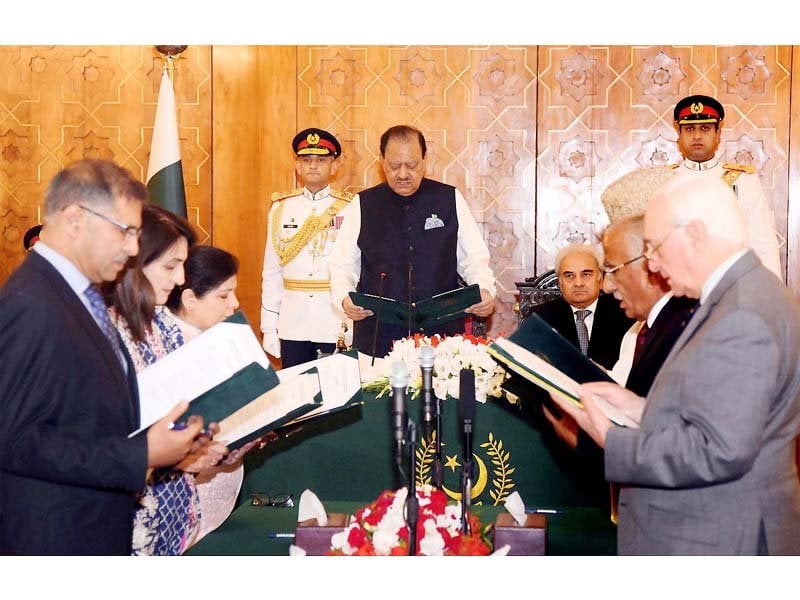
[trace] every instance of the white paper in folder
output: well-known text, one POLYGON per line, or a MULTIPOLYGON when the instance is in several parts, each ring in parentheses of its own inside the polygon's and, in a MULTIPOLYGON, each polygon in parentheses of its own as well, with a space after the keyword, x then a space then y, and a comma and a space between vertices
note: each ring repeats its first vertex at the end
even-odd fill
POLYGON ((164 416, 181 400, 196 398, 226 380, 251 363, 258 363, 265 369, 270 368, 267 357, 249 325, 225 321, 217 324, 139 373, 138 378, 142 430, 164 416))

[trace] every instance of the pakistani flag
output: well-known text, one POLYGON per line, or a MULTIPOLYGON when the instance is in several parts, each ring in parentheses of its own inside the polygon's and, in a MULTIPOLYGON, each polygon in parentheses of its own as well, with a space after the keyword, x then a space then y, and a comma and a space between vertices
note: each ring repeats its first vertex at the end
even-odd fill
POLYGON ((156 111, 155 121, 147 174, 147 186, 152 202, 180 216, 187 217, 186 200, 182 170, 174 92, 165 68, 162 77, 156 111))

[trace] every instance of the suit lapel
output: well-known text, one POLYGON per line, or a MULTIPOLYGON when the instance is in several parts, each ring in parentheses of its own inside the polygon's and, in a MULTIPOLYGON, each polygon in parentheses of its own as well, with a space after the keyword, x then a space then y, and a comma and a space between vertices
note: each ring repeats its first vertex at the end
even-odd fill
MULTIPOLYGON (((691 340, 695 333, 708 317, 711 311, 729 289, 746 273, 759 263, 753 251, 749 251, 737 260, 725 274, 706 300, 699 305, 667 357, 664 364, 668 364, 679 351, 691 340)), ((652 384, 654 388, 663 370, 662 368, 652 384)))
POLYGON ((105 336, 85 306, 57 270, 46 260, 34 252, 27 257, 31 265, 47 282, 50 288, 59 298, 71 316, 71 320, 75 327, 79 327, 92 342, 116 384, 123 389, 128 390, 128 384, 125 374, 119 361, 105 336))

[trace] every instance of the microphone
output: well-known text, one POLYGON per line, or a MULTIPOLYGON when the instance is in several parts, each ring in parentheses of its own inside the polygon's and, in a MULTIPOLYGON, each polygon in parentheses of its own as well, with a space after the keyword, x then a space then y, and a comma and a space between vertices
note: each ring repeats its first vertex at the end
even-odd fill
POLYGON ((468 517, 471 500, 473 477, 472 443, 473 423, 476 411, 475 388, 475 375, 471 368, 460 369, 459 410, 462 423, 463 442, 462 449, 463 454, 462 479, 462 531, 468 536, 471 532, 468 517))
POLYGON ((402 474, 403 454, 407 424, 407 417, 405 403, 406 389, 410 381, 410 375, 407 367, 403 361, 397 361, 392 364, 389 379, 392 390, 392 395, 391 418, 393 437, 395 448, 395 462, 402 474))
POLYGON ((431 435, 434 425, 433 391, 432 382, 432 376, 435 357, 435 349, 429 345, 422 345, 419 350, 419 358, 422 376, 423 412, 423 436, 426 441, 431 442, 431 435))
POLYGON ((380 322, 380 318, 383 296, 383 290, 384 282, 387 276, 387 271, 381 271, 379 275, 380 278, 377 311, 375 318, 372 347, 371 352, 372 357, 371 366, 374 366, 375 355, 376 353, 377 338, 380 322))
POLYGON ((416 308, 412 303, 412 274, 413 268, 409 258, 408 269, 408 276, 407 280, 408 292, 408 312, 407 327, 408 331, 407 334, 410 338, 411 334, 411 320, 412 308, 416 308))

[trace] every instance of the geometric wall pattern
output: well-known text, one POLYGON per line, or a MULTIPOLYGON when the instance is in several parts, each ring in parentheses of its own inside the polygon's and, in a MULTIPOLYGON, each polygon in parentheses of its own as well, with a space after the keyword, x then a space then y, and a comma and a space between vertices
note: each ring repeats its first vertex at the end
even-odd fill
MULTIPOLYGON (((64 165, 82 158, 104 158, 113 160, 144 181, 146 175, 158 92, 164 60, 153 46, 0 46, 0 248, 0 282, 23 260, 22 237, 28 228, 40 222, 41 210, 47 183, 64 165)), ((189 218, 196 226, 201 239, 209 239, 211 230, 211 124, 210 47, 194 46, 175 59, 174 84, 189 218)))
MULTIPOLYGON (((295 131, 311 126, 327 128, 343 143, 337 186, 353 193, 380 181, 379 137, 387 127, 404 122, 422 129, 428 144, 428 175, 458 187, 463 192, 489 246, 498 283, 498 310, 489 323, 490 336, 514 330, 515 283, 550 268, 557 249, 570 241, 596 241, 607 220, 600 202, 601 191, 615 179, 638 166, 673 163, 679 158, 671 113, 676 99, 694 92, 716 96, 727 108, 720 150, 723 160, 755 165, 774 211, 784 265, 787 258, 786 238, 796 240, 798 232, 789 232, 790 130, 793 46, 574 46, 299 46, 286 76, 294 102, 295 131)), ((62 165, 82 156, 107 156, 145 177, 162 58, 152 46, 88 47, 0 47, 0 282, 22 258, 21 235, 37 218, 45 183, 62 165)), ((246 153, 253 126, 243 121, 237 131, 212 129, 214 46, 191 46, 177 59, 174 82, 190 220, 214 240, 212 220, 212 167, 214 144, 238 140, 246 153)), ((250 144, 262 159, 293 169, 288 138, 250 144)), ((233 193, 213 198, 216 215, 221 207, 234 218, 237 204, 261 202, 286 182, 267 182, 255 198, 239 198, 233 193)), ((253 275, 240 282, 244 297, 257 299, 261 283, 253 275)), ((270 114, 268 105, 259 126, 264 129, 286 114, 270 114)), ((263 235, 263 223, 247 224, 254 236, 263 235)), ((797 279, 789 272, 789 284, 797 295, 797 279)), ((258 306, 243 306, 252 319, 258 306)), ((244 260, 262 260, 257 251, 244 260)))

